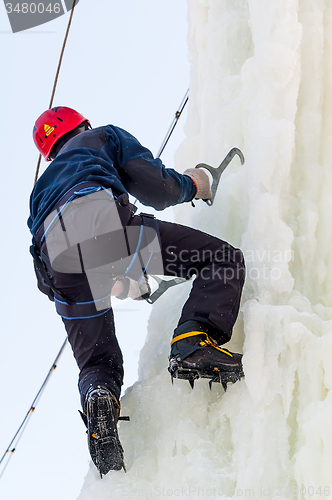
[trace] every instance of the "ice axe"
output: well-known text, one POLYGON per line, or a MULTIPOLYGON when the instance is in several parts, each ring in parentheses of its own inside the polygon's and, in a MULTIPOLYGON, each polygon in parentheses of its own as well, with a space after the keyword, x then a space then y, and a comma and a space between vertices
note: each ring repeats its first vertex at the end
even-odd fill
POLYGON ((209 171, 212 176, 213 180, 211 187, 212 196, 208 199, 202 200, 210 206, 213 204, 219 183, 221 175, 226 168, 233 159, 235 155, 239 156, 242 165, 244 164, 245 160, 244 156, 240 149, 236 148, 232 148, 221 163, 217 168, 211 166, 204 163, 200 163, 194 168, 204 168, 209 171))
MULTIPOLYGON (((236 148, 232 148, 217 168, 211 166, 204 163, 197 164, 195 168, 205 168, 211 173, 213 180, 211 187, 212 196, 208 199, 202 200, 212 207, 214 201, 218 186, 220 181, 221 175, 235 156, 238 155, 241 161, 242 166, 244 164, 245 160, 244 156, 240 149, 236 148)), ((148 303, 152 304, 171 287, 185 282, 188 279, 177 277, 171 280, 164 280, 161 278, 156 276, 152 276, 157 282, 158 286, 157 290, 148 298, 146 299, 148 303)))
POLYGON ((154 291, 149 297, 145 299, 148 303, 153 304, 162 294, 166 292, 166 290, 173 286, 178 285, 187 281, 188 281, 188 279, 179 277, 169 280, 164 280, 158 276, 154 275, 150 276, 157 282, 158 286, 157 290, 154 291))

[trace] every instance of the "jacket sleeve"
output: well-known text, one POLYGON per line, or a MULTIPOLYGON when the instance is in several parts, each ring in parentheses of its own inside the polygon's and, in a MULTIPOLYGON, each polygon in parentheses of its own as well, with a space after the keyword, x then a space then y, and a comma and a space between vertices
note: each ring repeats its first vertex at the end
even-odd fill
POLYGON ((105 128, 111 133, 113 141, 117 143, 117 161, 122 183, 128 192, 137 198, 142 204, 153 207, 157 210, 162 210, 169 206, 191 201, 194 197, 196 193, 196 187, 193 181, 188 177, 177 172, 173 169, 165 167, 159 158, 154 158, 151 152, 140 144, 137 139, 123 129, 113 126, 109 126, 105 128))

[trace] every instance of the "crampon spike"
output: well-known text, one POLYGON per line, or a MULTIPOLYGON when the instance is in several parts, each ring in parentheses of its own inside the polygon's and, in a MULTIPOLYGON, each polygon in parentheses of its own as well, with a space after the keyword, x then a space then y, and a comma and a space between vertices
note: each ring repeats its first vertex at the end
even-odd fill
POLYGON ((192 389, 194 389, 194 380, 193 379, 189 379, 189 383, 192 389))
POLYGON ((82 411, 78 410, 79 413, 86 427, 87 427, 87 417, 82 411))
POLYGON ((219 371, 219 380, 225 392, 227 391, 227 382, 224 380, 223 379, 221 374, 219 371))

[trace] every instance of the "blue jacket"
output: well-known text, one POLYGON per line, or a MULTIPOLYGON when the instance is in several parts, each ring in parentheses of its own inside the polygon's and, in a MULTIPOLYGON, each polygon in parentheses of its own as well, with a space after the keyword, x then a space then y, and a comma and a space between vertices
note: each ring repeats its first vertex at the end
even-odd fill
POLYGON ((136 138, 121 128, 112 125, 108 125, 83 132, 69 140, 62 148, 57 156, 37 181, 30 198, 30 216, 27 222, 31 232, 34 236, 40 226, 64 194, 71 188, 84 181, 96 182, 105 187, 112 189, 114 195, 129 193, 137 198, 142 204, 153 207, 157 210, 162 210, 169 206, 191 201, 196 193, 196 188, 194 183, 190 178, 164 166, 160 159, 155 159, 150 151, 141 145, 136 138))

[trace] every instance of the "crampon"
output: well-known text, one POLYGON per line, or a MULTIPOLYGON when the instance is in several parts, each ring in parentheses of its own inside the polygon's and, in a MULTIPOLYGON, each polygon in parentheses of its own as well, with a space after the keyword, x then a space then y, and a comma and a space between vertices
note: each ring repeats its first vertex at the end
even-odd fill
POLYGON ((207 335, 201 332, 190 332, 173 339, 172 345, 180 340, 184 338, 198 336, 202 339, 202 335, 206 335, 206 339, 198 341, 188 349, 184 349, 178 344, 177 352, 170 356, 169 365, 168 369, 171 375, 172 383, 174 378, 188 380, 193 389, 195 380, 202 378, 209 378, 210 390, 214 382, 220 382, 226 392, 228 383, 234 383, 241 379, 244 375, 242 364, 242 355, 233 353, 214 344, 207 335))
POLYGON ((89 392, 86 402, 86 414, 80 413, 87 427, 88 441, 88 445, 91 458, 98 470, 101 476, 105 475, 111 470, 118 470, 125 469, 123 449, 118 436, 117 425, 118 420, 129 420, 129 417, 119 417, 120 406, 116 399, 108 389, 99 387, 89 392))

